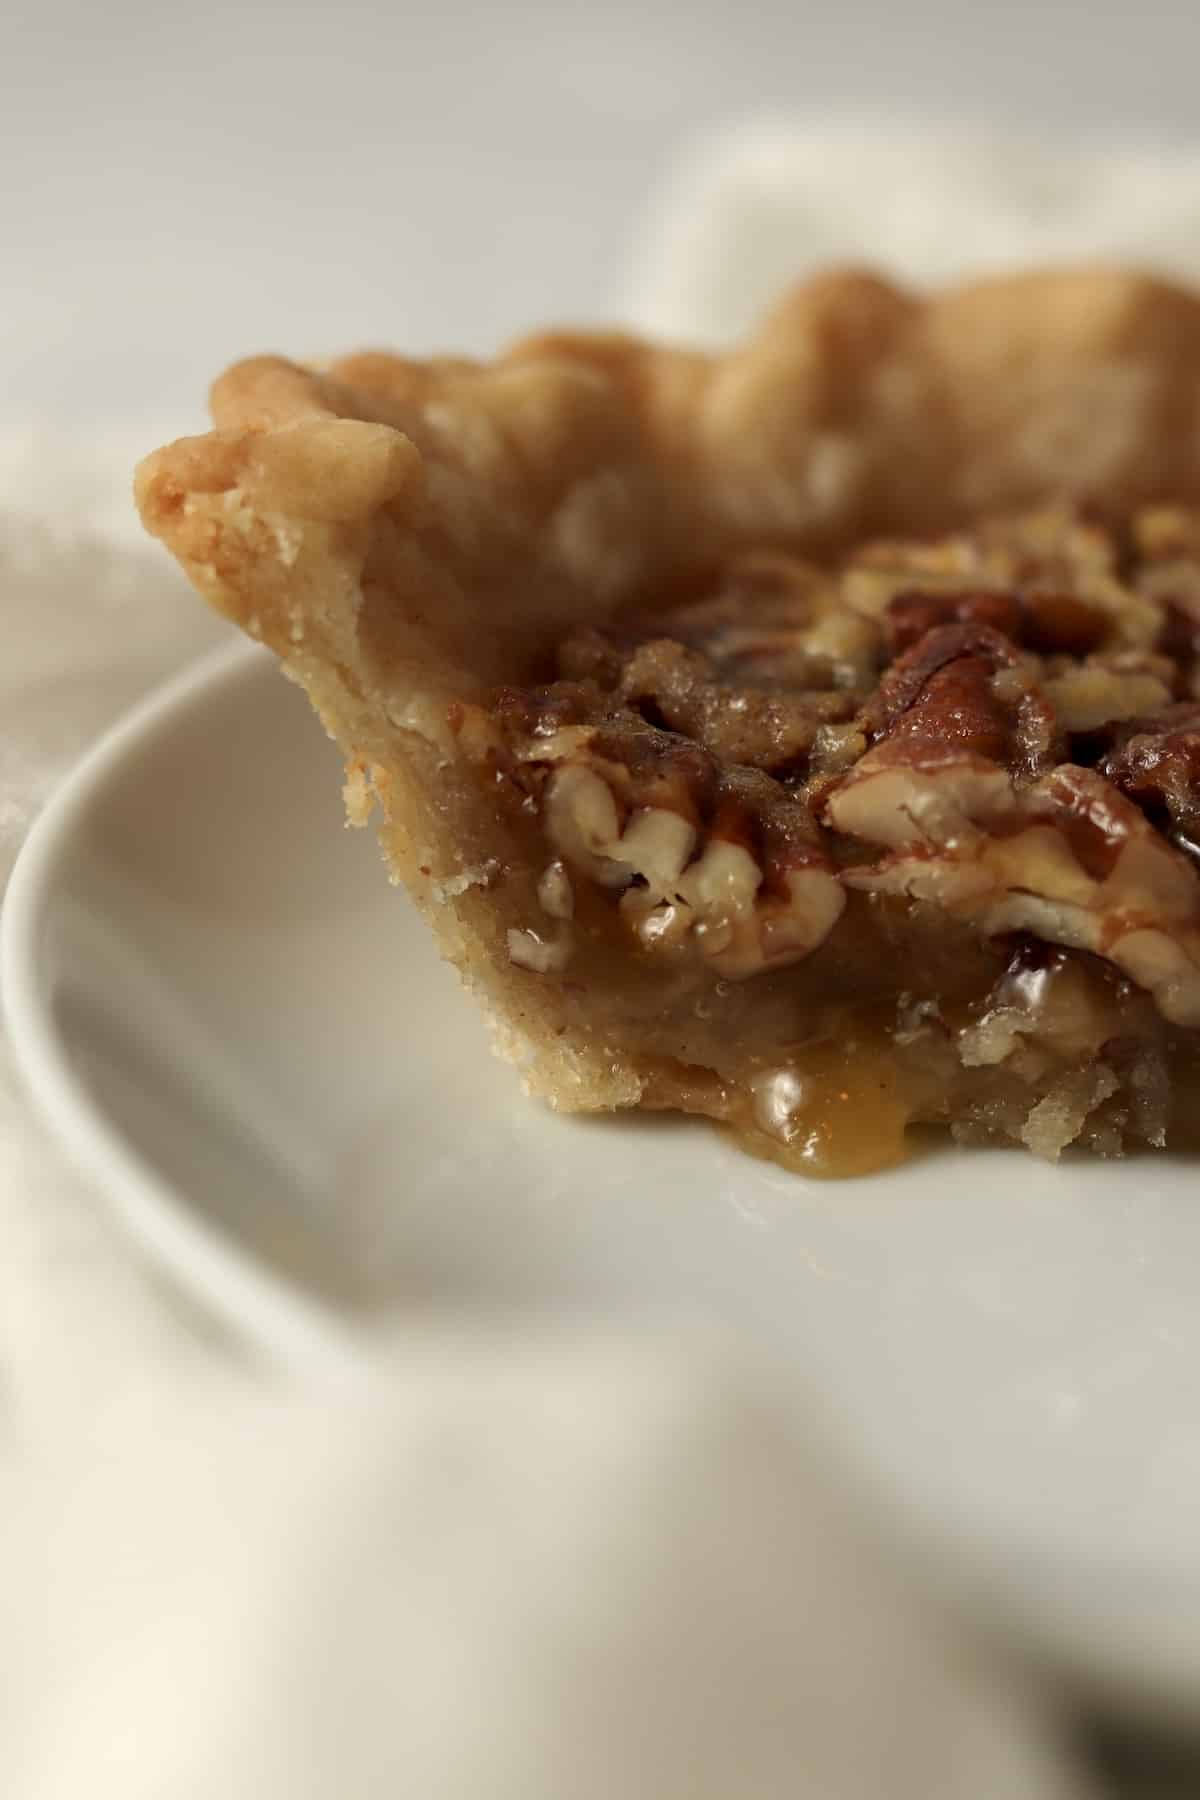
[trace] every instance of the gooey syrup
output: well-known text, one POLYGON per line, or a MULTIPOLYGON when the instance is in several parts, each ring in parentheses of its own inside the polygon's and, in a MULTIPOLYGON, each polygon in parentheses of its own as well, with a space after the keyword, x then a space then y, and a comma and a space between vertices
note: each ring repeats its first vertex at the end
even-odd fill
POLYGON ((905 1131, 915 1110, 912 1074, 899 1069, 892 1046, 865 1033, 809 1046, 792 1053, 786 1063, 765 1071, 752 1080, 749 1101, 738 1108, 728 1127, 746 1151, 806 1175, 836 1179, 872 1173, 902 1163, 910 1152, 905 1131))

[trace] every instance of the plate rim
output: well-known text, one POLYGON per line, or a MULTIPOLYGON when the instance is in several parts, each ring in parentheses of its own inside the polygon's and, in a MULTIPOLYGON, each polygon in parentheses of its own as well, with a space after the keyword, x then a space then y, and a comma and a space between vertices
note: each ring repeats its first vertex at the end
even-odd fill
MULTIPOLYGON (((34 821, 17 855, 0 914, 0 1005, 23 1086, 49 1133, 101 1203, 110 1207, 129 1235, 131 1251, 158 1266, 228 1329, 233 1341, 269 1369, 337 1385, 374 1386, 381 1378, 377 1339, 271 1268, 190 1205, 185 1193, 154 1169, 110 1120, 75 1069, 46 1004, 39 940, 46 901, 80 821, 99 791, 179 710, 203 703, 212 692, 259 674, 275 679, 274 659, 260 646, 233 641, 186 665, 123 713, 65 774, 34 821)), ((1010 1563, 1002 1591, 963 1580, 965 1560, 955 1547, 948 1582, 937 1547, 927 1543, 920 1557, 930 1587, 951 1610, 996 1631, 1069 1687, 1141 1716, 1172 1718, 1196 1705, 1200 1662, 1146 1645, 1123 1652, 1101 1608, 1085 1649, 1078 1607, 1050 1629, 1045 1613, 1021 1603, 1032 1570, 1010 1563)))
POLYGON ((90 805, 104 786, 171 716, 217 689, 269 665, 269 652, 235 640, 187 664, 118 717, 57 783, 20 845, 0 910, 0 1006, 19 1077, 33 1110, 98 1200, 116 1211, 132 1245, 152 1259, 209 1309, 247 1350, 286 1370, 327 1381, 362 1381, 370 1376, 370 1354, 362 1334, 328 1307, 272 1271, 190 1206, 185 1195, 152 1167, 111 1123, 77 1072, 47 1006, 41 934, 56 877, 90 805))

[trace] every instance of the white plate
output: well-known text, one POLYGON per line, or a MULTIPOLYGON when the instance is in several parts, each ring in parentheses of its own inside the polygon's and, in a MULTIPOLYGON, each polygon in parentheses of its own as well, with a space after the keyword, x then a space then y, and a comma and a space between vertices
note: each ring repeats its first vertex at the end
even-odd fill
POLYGON ((257 652, 203 664, 142 708, 88 758, 43 816, 18 864, 5 914, 5 983, 14 1043, 46 1114, 150 1251, 258 1344, 327 1368, 369 1363, 372 1330, 428 1303, 615 1317, 694 1318, 732 1326, 828 1401, 850 1451, 945 1569, 1019 1634, 1089 1676, 1157 1695, 1200 1696, 1200 1215, 1194 1165, 1163 1158, 1048 1168, 1016 1153, 937 1153, 870 1182, 810 1183, 749 1159, 700 1124, 562 1119, 525 1100, 405 899, 384 880, 371 839, 342 829, 338 762, 300 697, 257 652))

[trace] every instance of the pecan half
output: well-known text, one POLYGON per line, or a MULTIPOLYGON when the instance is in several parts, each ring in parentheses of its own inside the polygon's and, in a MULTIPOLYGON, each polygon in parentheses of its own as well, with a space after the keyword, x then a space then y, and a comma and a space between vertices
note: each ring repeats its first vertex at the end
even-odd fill
POLYGON ((859 718, 870 741, 891 738, 906 744, 906 758, 936 755, 939 744, 952 754, 968 749, 996 758, 1020 773, 1031 773, 1055 760, 1058 736, 1052 707, 1037 686, 1035 670, 1004 635, 992 627, 959 622, 930 629, 889 667, 859 718))
POLYGON ((989 628, 957 624, 928 631, 889 671, 859 720, 872 746, 824 798, 824 817, 836 831, 877 844, 948 844, 974 834, 974 820, 1007 812, 1013 804, 1013 774, 1023 779, 1053 760, 1054 720, 1047 703, 1024 674, 1018 654, 1004 637, 989 628))

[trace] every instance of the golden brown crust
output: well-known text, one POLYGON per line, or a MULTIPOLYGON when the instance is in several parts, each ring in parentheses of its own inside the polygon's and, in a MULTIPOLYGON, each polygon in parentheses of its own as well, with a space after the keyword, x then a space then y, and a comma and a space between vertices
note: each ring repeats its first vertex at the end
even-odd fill
POLYGON ((564 1105, 614 1105, 637 1099, 645 1078, 619 1037, 582 1028, 558 985, 511 963, 504 930, 531 905, 527 861, 446 732, 446 705, 495 683, 537 679, 548 651, 568 630, 674 591, 721 555, 751 544, 820 555, 875 533, 924 533, 1066 492, 1123 510, 1148 499, 1200 500, 1200 296, 1140 274, 1093 270, 1032 274, 917 298, 864 273, 830 273, 792 292, 744 346, 716 358, 654 347, 617 335, 550 334, 521 343, 491 364, 359 354, 317 371, 267 357, 236 365, 213 388, 214 432, 165 447, 140 465, 136 491, 141 514, 212 603, 273 649, 306 688, 345 755, 360 799, 367 786, 383 802, 385 852, 434 922, 446 952, 497 1007, 509 1039, 527 1045, 531 1083, 564 1105))

